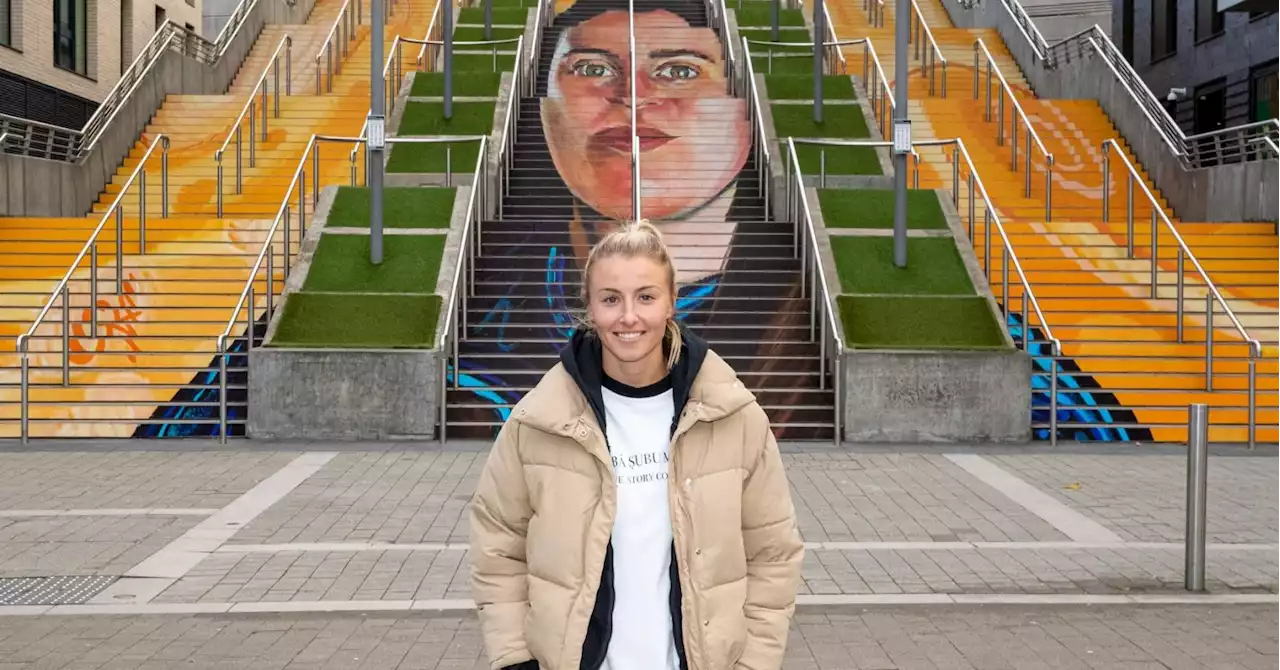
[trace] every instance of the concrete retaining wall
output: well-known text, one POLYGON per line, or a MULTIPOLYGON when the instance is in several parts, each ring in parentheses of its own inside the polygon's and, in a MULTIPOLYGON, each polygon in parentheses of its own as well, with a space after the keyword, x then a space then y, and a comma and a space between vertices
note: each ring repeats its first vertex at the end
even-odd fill
POLYGON ((1140 105, 1136 103, 1109 65, 1096 55, 1061 64, 1052 71, 1046 68, 999 0, 988 0, 968 9, 961 7, 959 0, 941 0, 955 25, 962 27, 991 27, 997 30, 1037 95, 1045 98, 1097 100, 1139 160, 1148 174, 1181 219, 1191 221, 1276 221, 1280 214, 1280 184, 1277 180, 1277 160, 1268 160, 1191 170, 1184 168, 1140 105))
POLYGON ((124 105, 118 109, 107 130, 84 161, 74 164, 0 153, 0 216, 53 217, 79 217, 89 212, 167 96, 172 94, 205 95, 222 94, 227 90, 265 24, 304 24, 316 0, 298 0, 292 7, 283 0, 259 0, 219 61, 211 66, 169 50, 162 54, 147 77, 143 79, 124 105))
POLYGON ((914 442, 937 441, 955 442, 1024 441, 1030 439, 1031 359, 1019 350, 991 352, 848 351, 844 359, 844 440, 851 442, 914 442))

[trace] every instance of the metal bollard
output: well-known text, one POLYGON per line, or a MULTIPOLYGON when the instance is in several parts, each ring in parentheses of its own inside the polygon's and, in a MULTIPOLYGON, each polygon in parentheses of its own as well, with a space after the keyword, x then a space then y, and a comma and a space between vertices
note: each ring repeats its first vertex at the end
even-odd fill
POLYGON ((1206 531, 1208 434, 1208 408, 1206 404, 1194 403, 1189 406, 1188 429, 1188 452, 1186 521, 1184 586, 1186 590, 1194 592, 1205 592, 1206 531))

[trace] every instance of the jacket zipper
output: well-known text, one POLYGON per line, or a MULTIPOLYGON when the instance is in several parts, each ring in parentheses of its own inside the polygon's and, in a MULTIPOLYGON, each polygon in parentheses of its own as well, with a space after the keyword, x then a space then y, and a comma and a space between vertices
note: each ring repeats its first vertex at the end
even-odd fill
MULTIPOLYGON (((689 556, 689 538, 685 538, 684 534, 674 530, 681 527, 674 516, 671 520, 676 537, 678 551, 677 562, 677 572, 682 581, 682 596, 687 595, 693 622, 688 615, 683 617, 685 627, 692 626, 695 645, 692 650, 686 642, 686 660, 690 670, 696 670, 700 665, 703 642, 703 635, 697 593, 693 587, 691 568, 687 560, 681 561, 680 556, 689 556)), ((679 468, 679 459, 675 456, 677 443, 694 425, 696 420, 682 427, 678 426, 670 444, 672 468, 676 470, 676 490, 675 499, 676 507, 672 511, 673 516, 678 513, 690 518, 686 506, 688 487, 679 468)), ((693 534, 692 523, 689 523, 689 534, 693 534)), ((681 635, 685 635, 685 631, 681 630, 681 635)))

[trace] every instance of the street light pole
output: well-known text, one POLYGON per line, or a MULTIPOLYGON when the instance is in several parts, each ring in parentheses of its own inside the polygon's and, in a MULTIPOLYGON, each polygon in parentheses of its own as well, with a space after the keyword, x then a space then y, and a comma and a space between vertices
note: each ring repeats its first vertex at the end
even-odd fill
POLYGON ((370 263, 378 266, 383 261, 383 156, 385 148, 385 84, 382 73, 383 57, 384 22, 383 7, 385 0, 371 0, 371 95, 369 116, 367 120, 366 153, 367 185, 370 191, 370 263))
POLYGON ((443 99, 444 119, 451 119, 453 110, 453 93, 452 89, 453 71, 452 63, 453 57, 453 39, 452 35, 453 27, 453 5, 452 0, 439 0, 442 23, 443 53, 444 93, 443 99))
POLYGON ((909 34, 911 15, 911 0, 896 0, 895 31, 895 105, 893 124, 894 208, 893 228, 894 232, 893 254, 895 266, 902 268, 907 266, 907 177, 908 155, 911 150, 911 133, 908 109, 908 67, 909 34))

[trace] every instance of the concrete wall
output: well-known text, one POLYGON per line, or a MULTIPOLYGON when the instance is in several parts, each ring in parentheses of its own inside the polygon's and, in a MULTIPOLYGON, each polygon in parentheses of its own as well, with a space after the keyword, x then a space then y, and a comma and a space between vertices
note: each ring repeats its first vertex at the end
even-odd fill
MULTIPOLYGON (((1187 135, 1194 134, 1194 113, 1195 89, 1216 79, 1225 78, 1227 95, 1226 127, 1249 123, 1249 77, 1251 68, 1276 60, 1280 42, 1277 31, 1280 26, 1280 15, 1273 14, 1251 21, 1247 13, 1231 12, 1224 14, 1224 32, 1216 36, 1202 35, 1204 41, 1196 42, 1196 0, 1178 0, 1176 8, 1176 53, 1154 61, 1151 54, 1153 0, 1133 0, 1133 40, 1131 61, 1135 70, 1162 101, 1171 88, 1187 88, 1187 96, 1176 102, 1172 115, 1187 135)), ((1113 41, 1123 51, 1121 26, 1123 19, 1120 0, 1116 0, 1112 20, 1113 41)))
POLYGON ((962 442, 1025 441, 1030 438, 1031 359, 1022 351, 976 352, 871 351, 848 351, 844 360, 844 437, 848 442, 962 442))
POLYGON ((962 8, 958 0, 941 0, 956 24, 965 27, 991 27, 997 29, 1037 95, 1046 98, 1097 100, 1131 148, 1148 174, 1181 219, 1191 221, 1276 221, 1280 213, 1280 187, 1275 180, 1276 160, 1268 160, 1191 170, 1184 168, 1140 105, 1136 103, 1109 65, 1095 54, 1065 63, 1052 70, 1046 68, 999 0, 989 0, 971 9, 962 8))
POLYGON ((226 91, 264 26, 269 23, 303 23, 314 4, 314 0, 299 0, 292 8, 283 0, 259 0, 217 64, 207 65, 169 50, 163 54, 116 115, 89 155, 81 163, 73 164, 0 153, 0 216, 57 217, 78 217, 88 213, 168 94, 220 94, 226 91))
POLYGON ((320 439, 329 440, 428 439, 434 436, 438 413, 440 360, 437 352, 428 350, 341 350, 259 348, 250 352, 247 435, 255 439, 320 439))

